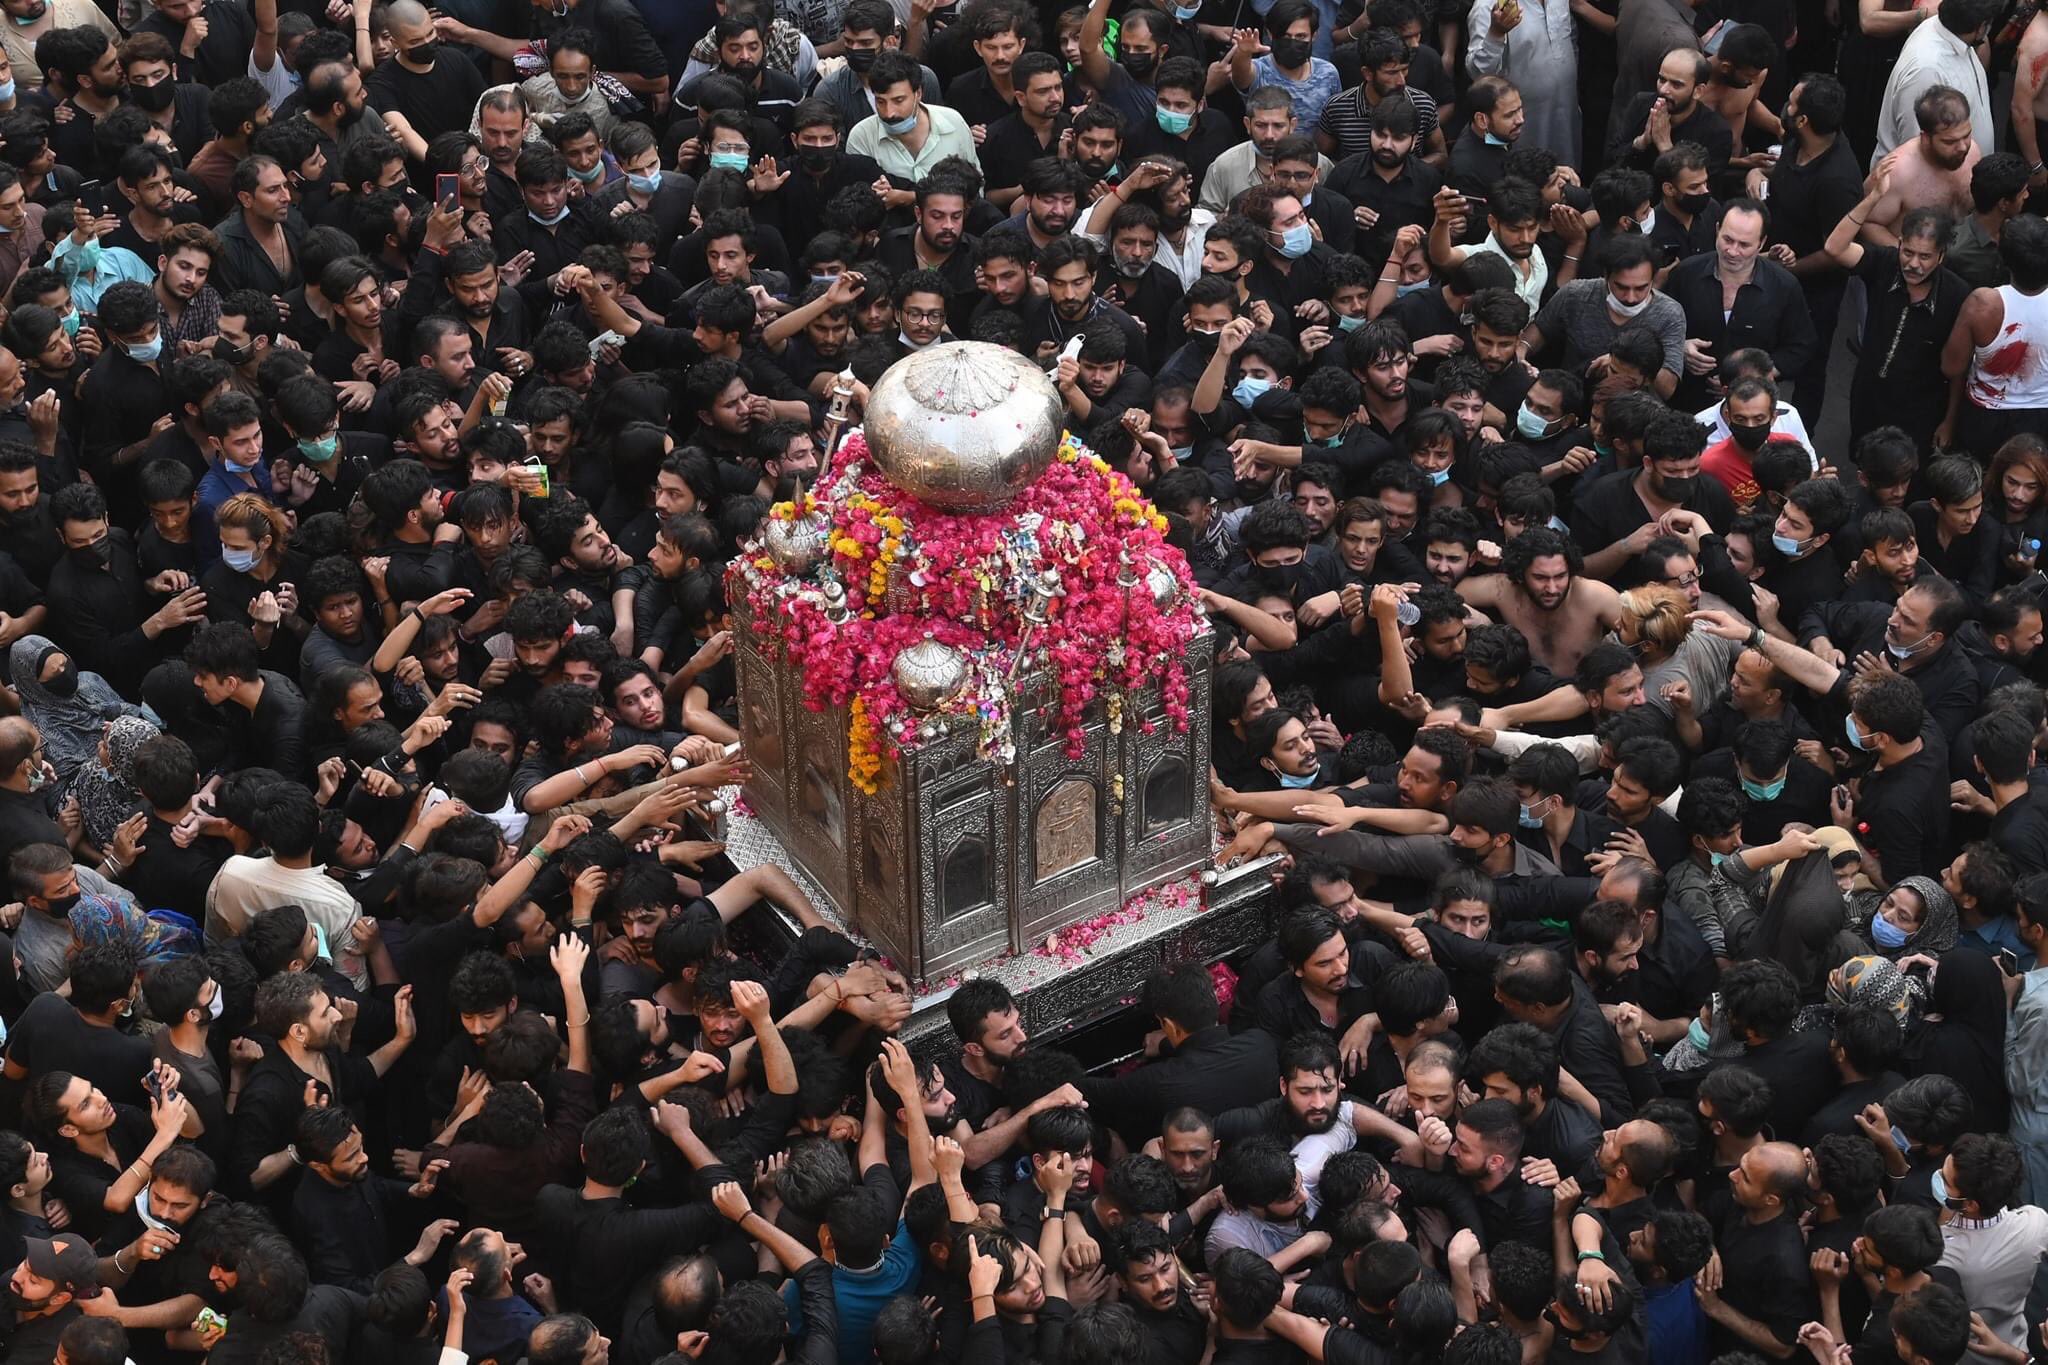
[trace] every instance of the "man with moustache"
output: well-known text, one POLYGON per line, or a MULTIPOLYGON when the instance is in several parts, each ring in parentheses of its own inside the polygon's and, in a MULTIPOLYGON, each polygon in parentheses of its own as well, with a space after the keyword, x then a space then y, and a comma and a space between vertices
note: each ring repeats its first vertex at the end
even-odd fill
POLYGON ((1322 1169, 1330 1157, 1354 1148, 1362 1137, 1393 1143, 1408 1164, 1421 1165, 1424 1145, 1416 1132, 1396 1122, 1370 1103, 1359 1103, 1341 1094, 1339 1056, 1335 1042, 1321 1032, 1307 1031, 1288 1039, 1280 1054, 1280 1092, 1277 1097, 1220 1114, 1215 1132, 1227 1152, 1251 1138, 1263 1136, 1288 1141, 1313 1216, 1322 1169))
POLYGON ((28 1238, 24 1260, 10 1274, 7 1287, 10 1307, 3 1344, 9 1361, 34 1362, 55 1361, 59 1355, 59 1337, 81 1314, 80 1301, 97 1297, 101 1291, 97 1276, 97 1258, 87 1241, 74 1233, 61 1233, 50 1239, 28 1238))
MULTIPOLYGON (((1581 572, 1589 567, 1577 546, 1561 532, 1538 526, 1513 539, 1504 550, 1500 575, 1467 576, 1456 589, 1469 604, 1491 611, 1525 635, 1533 658, 1551 671, 1567 676, 1575 672, 1581 658, 1620 618, 1620 598, 1612 587, 1581 572)), ((1651 477, 1649 461, 1641 473, 1620 472, 1609 478, 1631 491, 1635 481, 1651 477)), ((1672 420, 1692 426, 1696 436, 1705 436, 1690 419, 1674 414, 1672 420)), ((1664 483, 1665 496, 1673 490, 1664 483)))
MULTIPOLYGON (((348 1108, 337 1106, 310 1106, 299 1115, 293 1149, 311 1178, 301 1180, 293 1194, 290 1217, 296 1244, 305 1251, 309 1276, 314 1283, 334 1284, 362 1293, 368 1293, 380 1272, 391 1262, 391 1222, 400 1213, 393 1201, 406 1194, 422 1199, 431 1193, 438 1168, 429 1168, 415 1184, 373 1173, 362 1134, 348 1108)), ((429 1258, 452 1225, 435 1222, 421 1236, 421 1243, 405 1256, 406 1264, 419 1265, 429 1258)))
POLYGON ((1897 225, 1915 208, 1933 208, 1960 222, 1975 209, 1970 187, 1972 169, 1985 153, 1975 140, 1970 103, 1960 91, 1948 86, 1933 86, 1920 95, 1912 107, 1920 136, 1902 144, 1874 168, 1865 188, 1879 191, 1878 202, 1862 214, 1850 211, 1863 241, 1877 245, 1897 245, 1897 225))

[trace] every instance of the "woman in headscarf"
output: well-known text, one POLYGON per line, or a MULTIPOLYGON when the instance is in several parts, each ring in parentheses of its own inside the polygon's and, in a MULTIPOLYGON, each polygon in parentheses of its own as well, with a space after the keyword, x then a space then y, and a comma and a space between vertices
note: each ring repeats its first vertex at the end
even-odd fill
POLYGON ((46 637, 32 633, 13 642, 9 657, 13 682, 20 698, 24 717, 36 726, 60 785, 69 783, 76 773, 96 757, 107 721, 123 716, 140 716, 140 708, 122 700, 113 687, 96 673, 79 671, 70 655, 46 637))
POLYGON ((1874 906, 1851 905, 1850 928, 1881 955, 1896 962, 1915 953, 1938 957, 1953 948, 1959 935, 1959 918, 1953 898, 1933 879, 1923 876, 1909 876, 1894 884, 1874 906))
POLYGON ((1849 958, 1829 973, 1827 995, 1829 1006, 1838 1009, 1852 1005, 1873 1005, 1893 1015, 1903 1033, 1913 1022, 1914 1008, 1919 992, 1918 984, 1890 960, 1880 956, 1865 954, 1849 958))
POLYGON ((157 728, 141 716, 121 716, 108 723, 94 760, 79 768, 70 790, 80 803, 85 837, 96 849, 108 850, 120 824, 144 808, 144 801, 133 781, 133 762, 137 749, 158 733, 157 728))
POLYGON ((1990 956, 1968 949, 1954 949, 1941 956, 1933 977, 1923 1027, 1910 1039, 1903 1069, 1913 1076, 1941 1073, 1959 1082, 1973 1099, 1975 1116, 1971 1128, 1980 1132, 2003 1132, 2008 1125, 2010 1106, 2003 1070, 2008 1006, 2002 973, 1990 956))

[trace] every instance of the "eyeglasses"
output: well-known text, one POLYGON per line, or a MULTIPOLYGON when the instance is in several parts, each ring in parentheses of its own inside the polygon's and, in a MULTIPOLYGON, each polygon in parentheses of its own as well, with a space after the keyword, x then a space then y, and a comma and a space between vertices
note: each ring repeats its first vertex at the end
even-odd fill
POLYGON ((1695 572, 1664 580, 1666 585, 1688 590, 1698 585, 1701 581, 1700 575, 1695 572))
POLYGON ((930 310, 905 308, 902 315, 909 321, 923 323, 936 323, 945 321, 946 313, 942 310, 930 310))

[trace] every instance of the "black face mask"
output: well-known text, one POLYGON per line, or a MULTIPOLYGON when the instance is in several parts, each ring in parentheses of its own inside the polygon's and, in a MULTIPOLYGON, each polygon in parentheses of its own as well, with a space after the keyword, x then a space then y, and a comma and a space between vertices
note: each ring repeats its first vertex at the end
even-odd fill
POLYGON ((67 698, 76 694, 79 682, 79 675, 75 661, 67 657, 63 667, 58 674, 51 678, 43 681, 42 685, 53 695, 67 698))
POLYGON ((1712 195, 1708 191, 1695 194, 1679 196, 1674 201, 1680 210, 1690 215, 1695 215, 1707 209, 1712 202, 1712 195))
POLYGON ((871 69, 879 55, 879 49, 870 49, 858 50, 848 49, 844 54, 849 68, 856 73, 864 73, 871 69))
MULTIPOLYGON (((53 917, 65 917, 79 902, 82 896, 77 891, 67 896, 53 898, 48 901, 48 913, 53 917)), ((10 1287, 10 1298, 15 1298, 12 1292, 10 1287)))
POLYGON ((1256 582, 1269 591, 1290 597, 1299 583, 1303 568, 1301 562, 1283 566, 1254 566, 1253 575, 1256 582))
POLYGON ((150 85, 129 84, 126 89, 130 101, 147 112, 157 113, 169 108, 175 100, 175 84, 169 79, 150 85))
POLYGON ((1308 60, 1312 49, 1312 40, 1296 38, 1275 38, 1270 45, 1272 58, 1277 66, 1287 69, 1298 67, 1308 60))
POLYGON ((438 54, 439 45, 438 41, 430 41, 408 50, 405 54, 406 59, 415 65, 423 67, 431 67, 435 61, 438 54))
POLYGON ((1772 428, 1767 424, 1762 426, 1729 426, 1730 435, 1737 445, 1750 452, 1756 452, 1768 439, 1772 428))
POLYGON ((1487 851, 1482 849, 1473 849, 1463 845, 1454 843, 1452 850, 1455 858, 1461 865, 1476 867, 1483 862, 1487 851))
POLYGON ((1131 74, 1142 78, 1152 73, 1158 64, 1159 56, 1158 52, 1134 53, 1126 52, 1122 57, 1122 63, 1131 74))
POLYGON ((74 549, 70 552, 74 561, 82 567, 93 569, 102 569, 109 565, 113 556, 111 540, 109 536, 90 545, 74 549))
POLYGON ((1658 486, 1663 497, 1669 500, 1680 503, 1688 501, 1693 495, 1699 482, 1697 476, 1669 477, 1659 475, 1657 479, 1658 486))
POLYGON ((800 165, 805 171, 815 174, 822 174, 830 170, 836 163, 840 155, 838 147, 807 147, 799 148, 797 154, 800 165))

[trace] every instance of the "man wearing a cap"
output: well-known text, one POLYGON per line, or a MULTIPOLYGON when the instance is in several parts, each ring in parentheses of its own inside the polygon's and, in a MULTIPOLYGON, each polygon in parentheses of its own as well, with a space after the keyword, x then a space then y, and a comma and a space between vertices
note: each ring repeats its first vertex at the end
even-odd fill
POLYGON ((24 1260, 10 1273, 7 1296, 13 1313, 5 1319, 8 1330, 5 1352, 10 1365, 38 1365, 56 1360, 59 1339, 65 1327, 81 1314, 77 1301, 96 1297, 100 1291, 97 1274, 98 1259, 89 1244, 76 1234, 60 1233, 49 1239, 27 1238, 24 1260))

